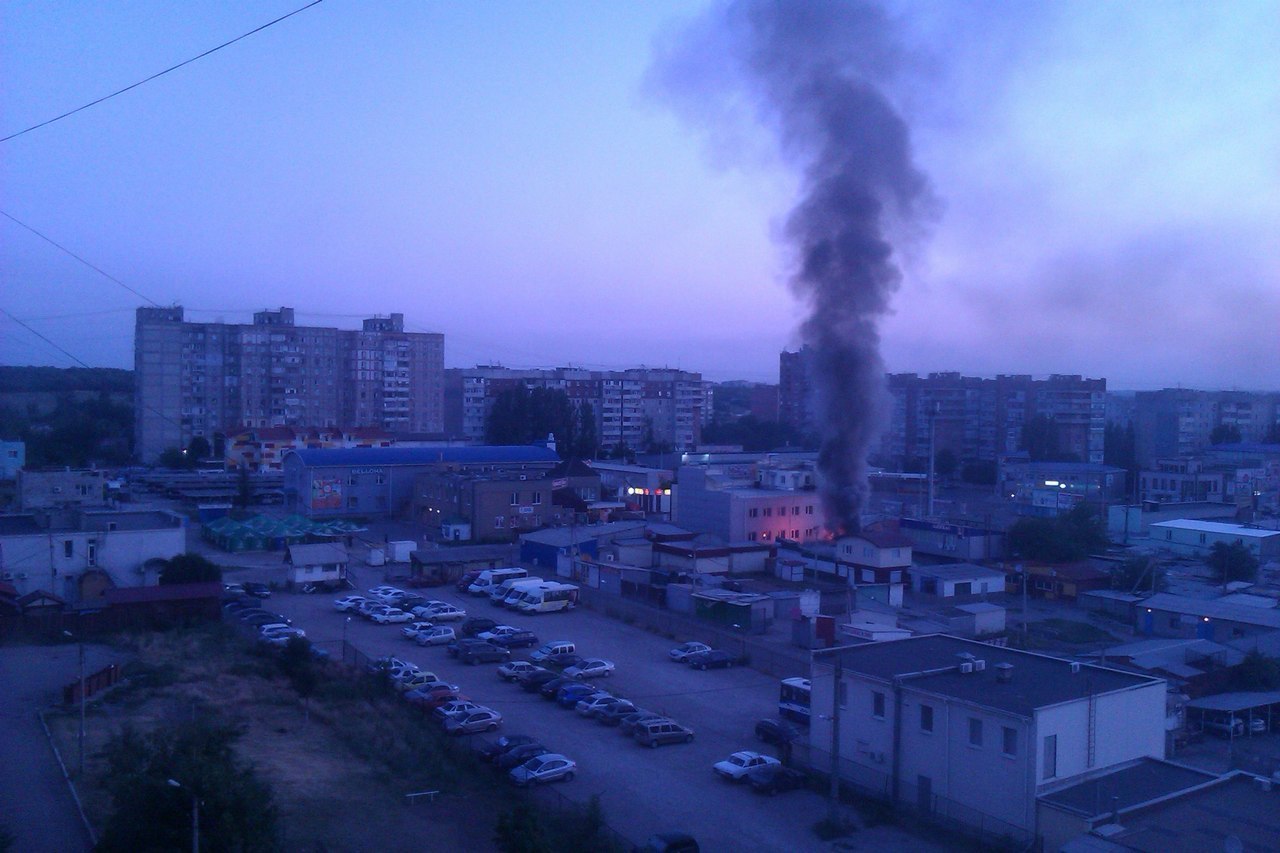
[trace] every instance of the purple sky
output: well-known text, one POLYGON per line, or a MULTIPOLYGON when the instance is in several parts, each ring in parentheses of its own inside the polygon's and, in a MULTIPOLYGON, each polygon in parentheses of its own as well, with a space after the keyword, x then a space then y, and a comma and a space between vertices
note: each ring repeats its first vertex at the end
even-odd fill
MULTIPOLYGON (((744 120, 714 150, 645 85, 655 47, 696 17, 707 3, 354 3, 331 0, 227 49, 78 115, 0 145, 0 207, 159 303, 183 303, 192 319, 247 320, 252 311, 289 304, 305 323, 354 327, 361 316, 401 311, 413 329, 444 332, 449 366, 667 365, 702 371, 708 378, 777 381, 777 351, 793 344, 801 311, 786 288, 787 254, 775 239, 796 185, 765 133, 744 120)), ((1098 2, 938 2, 889 4, 911 67, 890 93, 912 127, 917 158, 943 203, 937 221, 905 250, 906 279, 883 326, 885 360, 892 371, 1104 375, 1112 387, 1280 388, 1280 10, 1275 2, 1098 2)), ((0 137, 146 77, 302 5, 302 1, 202 2, 3 2, 0 38, 0 137)), ((91 365, 131 367, 133 295, 0 217, 1 307, 91 365)), ((71 360, 0 315, 0 363, 71 365, 71 360)))

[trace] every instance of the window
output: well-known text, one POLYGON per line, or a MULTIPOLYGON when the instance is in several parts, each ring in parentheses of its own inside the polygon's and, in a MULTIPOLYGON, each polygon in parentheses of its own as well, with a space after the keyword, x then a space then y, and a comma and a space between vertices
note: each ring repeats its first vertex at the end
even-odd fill
POLYGON ((748 513, 748 517, 753 518, 757 518, 759 514, 758 508, 751 508, 748 513))
POLYGON ((348 508, 356 508, 358 505, 358 501, 357 497, 352 496, 348 498, 347 504, 348 508))
POLYGON ((880 719, 884 719, 885 715, 885 694, 881 692, 873 692, 872 696, 873 700, 873 717, 880 719))
POLYGON ((541 505, 541 493, 535 490, 532 494, 531 504, 536 505, 541 505))
POLYGON ((494 525, 496 529, 502 529, 505 525, 505 516, 495 516, 494 521, 494 525))
POLYGON ((381 474, 376 475, 375 483, 378 485, 382 485, 386 483, 385 475, 381 474))
POLYGON ((1056 777, 1057 773, 1056 764, 1056 749, 1057 735, 1047 735, 1043 741, 1043 766, 1044 770, 1043 779, 1050 779, 1056 777))
POLYGON ((983 740, 983 725, 982 720, 974 718, 969 718, 969 744, 973 746, 982 746, 983 740))
POLYGON ((1017 752, 1017 736, 1016 729, 1009 727, 1002 727, 1002 753, 1007 756, 1016 756, 1017 752))
POLYGON ((813 505, 806 505, 805 510, 805 515, 814 515, 814 509, 813 505))
POLYGON ((68 558, 72 557, 74 552, 74 545, 72 540, 64 540, 64 556, 68 558))
POLYGON ((352 486, 357 485, 357 479, 356 475, 352 474, 348 476, 347 484, 352 486))
POLYGON ((920 705, 920 727, 922 732, 933 732, 934 720, 933 707, 926 705, 920 705))
POLYGON ((516 506, 520 503, 519 496, 519 492, 517 491, 511 494, 510 505, 512 506, 516 506))
POLYGON ((758 535, 754 532, 750 532, 747 537, 749 541, 756 541, 758 535))
POLYGON ((771 517, 773 513, 772 507, 766 507, 763 511, 764 517, 771 517))
POLYGON ((800 506, 792 506, 792 515, 797 517, 800 513, 800 506))

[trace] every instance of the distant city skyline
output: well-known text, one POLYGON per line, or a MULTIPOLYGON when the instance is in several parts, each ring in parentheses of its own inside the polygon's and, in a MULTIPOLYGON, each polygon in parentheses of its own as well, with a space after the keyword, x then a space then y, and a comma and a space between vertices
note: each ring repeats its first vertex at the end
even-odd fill
MULTIPOLYGON (((714 154, 651 93, 654 51, 709 4, 700 2, 518 4, 320 4, 240 43, 72 117, 0 144, 1 208, 160 305, 181 304, 191 319, 248 323, 254 311, 293 306, 301 323, 352 329, 365 317, 403 312, 407 329, 444 333, 446 367, 673 367, 716 380, 778 381, 778 352, 795 348, 802 310, 785 287, 790 261, 775 238, 797 183, 750 120, 714 154)), ((1207 5, 1187 3, 886 3, 912 59, 891 93, 911 126, 917 157, 942 204, 903 262, 906 277, 881 332, 889 372, 1072 374, 1107 379, 1108 390, 1186 388, 1276 390, 1280 310, 1280 18, 1272 1, 1207 5)), ((269 1, 88 7, 58 2, 7 8, 0 40, 0 137, 154 74, 305 4, 269 1)), ((6 272, 0 307, 90 366, 132 367, 133 310, 146 302, 7 219, 0 219, 0 260, 6 272)), ((0 314, 0 363, 72 366, 73 362, 23 326, 0 314)))

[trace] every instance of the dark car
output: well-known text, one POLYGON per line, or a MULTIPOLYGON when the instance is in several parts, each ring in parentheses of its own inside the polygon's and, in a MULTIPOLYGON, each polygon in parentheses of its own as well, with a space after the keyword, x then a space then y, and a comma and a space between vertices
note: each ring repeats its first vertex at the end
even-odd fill
POLYGON ((494 762, 500 770, 509 770, 520 765, 537 756, 549 753, 549 749, 540 743, 532 743, 516 747, 500 755, 494 762))
POLYGON ((697 842, 692 836, 678 832, 669 832, 652 835, 642 847, 634 848, 633 853, 700 853, 700 848, 697 842))
POLYGON ((559 690, 564 687, 571 684, 578 684, 583 683, 566 676, 558 675, 551 679, 545 680, 537 690, 544 698, 553 699, 557 698, 559 690))
POLYGON ((523 647, 530 648, 538 645, 539 641, 538 637, 531 631, 522 630, 513 633, 493 638, 490 642, 508 649, 511 648, 523 647))
POLYGON ((687 661, 690 667, 701 670, 732 667, 739 662, 735 656, 726 651, 713 649, 709 651, 699 653, 692 656, 687 661))
POLYGON ((486 644, 486 641, 481 640, 474 638, 459 638, 448 643, 445 647, 448 654, 454 657, 459 657, 463 650, 478 644, 486 644))
POLYGON ((536 743, 535 739, 528 735, 506 735, 488 744, 480 750, 481 757, 487 760, 492 761, 502 754, 519 746, 536 743))
POLYGON ((497 627, 498 623, 491 619, 484 617, 472 617, 464 621, 459 628, 459 633, 465 637, 474 637, 481 632, 490 631, 497 627))
POLYGON ((799 737, 799 732, 792 724, 783 721, 772 719, 762 719, 756 723, 754 731, 757 739, 763 742, 780 745, 787 744, 799 737))
POLYGON ((564 707, 571 708, 575 707, 577 702, 588 696, 601 692, 595 686, 579 683, 565 685, 558 690, 556 696, 557 703, 564 707))
POLYGON ((618 723, 619 732, 627 736, 632 735, 636 727, 644 723, 664 718, 662 714, 648 711, 640 710, 624 716, 618 723))
POLYGON ((544 663, 563 669, 583 663, 585 659, 574 653, 561 653, 552 655, 546 658, 544 663))
POLYGON ((622 700, 606 708, 599 711, 595 716, 602 724, 610 726, 617 726, 623 718, 631 714, 635 713, 639 710, 631 701, 622 700))
POLYGON ((246 594, 259 598, 267 598, 271 596, 271 589, 266 583, 256 582, 245 581, 242 585, 246 594))
POLYGON ((481 663, 493 663, 506 661, 510 656, 510 650, 485 642, 465 647, 460 650, 458 657, 459 661, 472 665, 477 665, 481 663))
POLYGON ((747 780, 754 792, 762 794, 772 795, 781 792, 806 788, 808 784, 808 775, 796 769, 780 765, 767 765, 750 770, 747 775, 747 780))
POLYGON ((523 689, 528 692, 539 692, 545 685, 562 677, 556 673, 549 671, 540 671, 518 679, 518 682, 523 689))

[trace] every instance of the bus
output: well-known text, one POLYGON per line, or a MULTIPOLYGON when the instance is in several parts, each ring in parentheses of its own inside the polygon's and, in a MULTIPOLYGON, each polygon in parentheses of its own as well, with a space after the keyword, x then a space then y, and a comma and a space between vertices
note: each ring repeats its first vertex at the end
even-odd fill
POLYGON ((578 595, 578 586, 556 582, 545 582, 525 591, 514 607, 523 613, 534 614, 569 610, 576 606, 578 595))
POLYGON ((780 686, 779 711, 781 716, 802 724, 808 725, 810 721, 811 683, 809 679, 797 677, 783 679, 780 686))
POLYGON ((501 584, 493 587, 490 593, 490 602, 496 606, 513 608, 525 591, 536 587, 544 582, 543 578, 533 577, 520 579, 508 579, 501 584))
POLYGON ((466 590, 473 596, 488 595, 492 588, 509 579, 519 580, 528 577, 528 573, 525 569, 516 567, 488 569, 482 571, 466 590))

